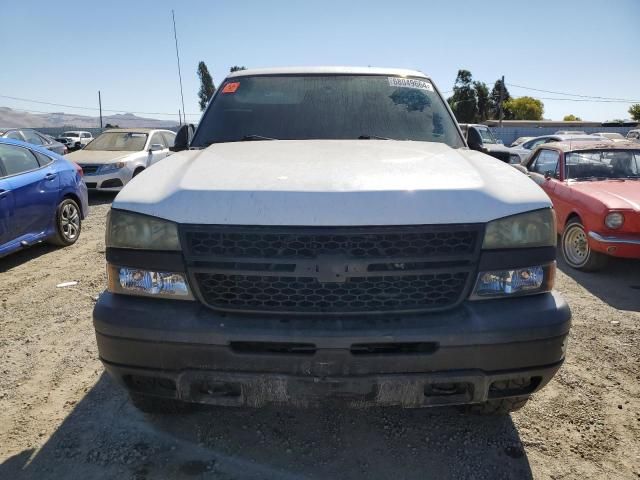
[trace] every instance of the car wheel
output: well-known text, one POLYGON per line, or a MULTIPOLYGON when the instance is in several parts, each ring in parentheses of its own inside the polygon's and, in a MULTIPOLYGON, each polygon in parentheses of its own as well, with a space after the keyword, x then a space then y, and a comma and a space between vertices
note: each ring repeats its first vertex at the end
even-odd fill
POLYGON ((135 177, 143 171, 144 171, 144 168, 140 167, 136 169, 133 174, 132 178, 135 177))
POLYGON ((607 257, 602 253, 593 251, 589 245, 586 231, 579 219, 575 218, 568 222, 562 235, 561 241, 563 257, 567 264, 573 268, 585 271, 594 271, 602 269, 607 264, 607 257))
POLYGON ((49 240, 52 244, 63 246, 68 246, 74 244, 77 240, 81 231, 81 212, 77 203, 72 199, 66 198, 58 206, 56 210, 56 233, 49 240))

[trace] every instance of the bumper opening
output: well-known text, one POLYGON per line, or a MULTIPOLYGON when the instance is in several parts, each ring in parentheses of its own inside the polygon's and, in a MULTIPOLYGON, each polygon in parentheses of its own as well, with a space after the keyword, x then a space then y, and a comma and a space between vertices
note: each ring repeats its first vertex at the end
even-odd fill
POLYGON ((351 354, 356 355, 369 355, 392 354, 427 354, 434 353, 438 348, 438 344, 434 342, 420 342, 398 343, 394 342, 392 343, 369 343, 353 344, 350 349, 351 354))

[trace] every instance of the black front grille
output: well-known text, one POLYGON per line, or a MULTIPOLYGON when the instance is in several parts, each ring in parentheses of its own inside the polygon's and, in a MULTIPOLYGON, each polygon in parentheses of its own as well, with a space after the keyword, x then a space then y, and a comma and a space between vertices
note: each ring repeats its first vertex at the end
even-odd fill
POLYGON ((481 242, 482 226, 471 224, 465 225, 347 228, 196 226, 181 226, 181 239, 191 281, 200 299, 210 307, 227 311, 322 314, 427 311, 450 308, 462 301, 475 271, 481 242))
POLYGON ((334 234, 305 232, 297 233, 251 231, 247 232, 231 231, 189 231, 186 235, 186 243, 190 256, 250 257, 269 259, 276 258, 314 258, 318 255, 342 254, 356 258, 426 257, 440 255, 473 253, 478 232, 462 229, 416 232, 408 230, 404 232, 395 231, 368 233, 364 231, 353 233, 334 234))
POLYGON ((402 276, 354 277, 350 278, 344 283, 320 283, 314 278, 306 277, 235 275, 196 273, 196 277, 201 293, 209 304, 228 309, 245 309, 282 312, 290 310, 307 313, 340 313, 388 311, 421 310, 447 307, 456 303, 466 283, 468 272, 402 276))
POLYGON ((98 170, 100 166, 101 165, 92 165, 80 164, 80 166, 83 170, 84 175, 95 175, 98 170))

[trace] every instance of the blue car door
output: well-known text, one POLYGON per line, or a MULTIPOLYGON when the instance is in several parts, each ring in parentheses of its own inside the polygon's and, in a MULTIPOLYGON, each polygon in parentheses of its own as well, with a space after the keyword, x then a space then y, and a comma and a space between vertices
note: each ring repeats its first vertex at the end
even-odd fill
POLYGON ((13 194, 8 179, 4 178, 4 174, 1 165, 0 168, 0 254, 2 254, 2 246, 13 239, 12 232, 12 226, 11 221, 14 209, 13 206, 13 194))
POLYGON ((10 222, 13 239, 24 237, 28 241, 29 237, 39 235, 45 232, 53 223, 59 193, 59 179, 54 167, 55 163, 45 155, 33 152, 26 147, 4 144, 0 144, 0 157, 13 198, 13 212, 10 222), (39 163, 38 157, 44 157, 39 163))

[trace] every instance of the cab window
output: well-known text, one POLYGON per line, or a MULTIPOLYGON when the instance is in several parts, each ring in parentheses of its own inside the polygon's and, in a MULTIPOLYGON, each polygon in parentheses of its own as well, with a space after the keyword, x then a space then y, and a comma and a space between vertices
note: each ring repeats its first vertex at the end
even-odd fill
POLYGON ((163 136, 160 132, 157 132, 152 135, 149 145, 149 147, 154 144, 159 144, 163 146, 163 148, 166 148, 166 144, 165 140, 163 136))
POLYGON ((0 162, 3 166, 7 176, 15 175, 40 168, 40 166, 36 158, 28 149, 10 145, 6 145, 0 144, 0 162))
POLYGON ((554 176, 558 171, 559 152, 552 150, 542 149, 538 154, 536 158, 530 168, 531 171, 543 175, 550 171, 554 176))

